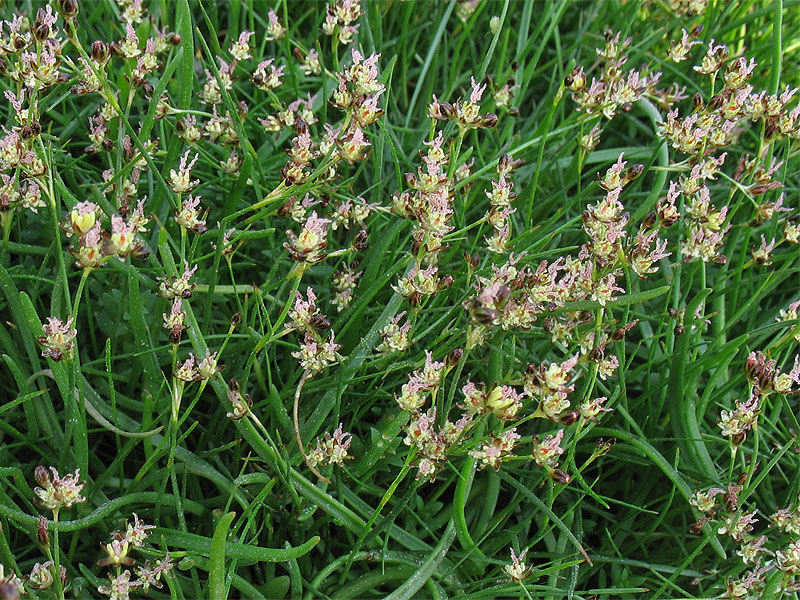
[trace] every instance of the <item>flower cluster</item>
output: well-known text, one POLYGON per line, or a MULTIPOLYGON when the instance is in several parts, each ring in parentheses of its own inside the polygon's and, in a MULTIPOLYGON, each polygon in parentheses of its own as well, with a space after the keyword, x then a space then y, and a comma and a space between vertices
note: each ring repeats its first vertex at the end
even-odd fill
POLYGON ((360 0, 333 0, 328 3, 326 17, 321 29, 323 33, 330 36, 337 35, 339 43, 345 45, 352 42, 354 35, 358 33, 359 25, 357 21, 363 13, 360 0))
POLYGON ((490 467, 498 471, 503 461, 513 456, 512 452, 517 444, 521 436, 516 433, 516 428, 512 428, 497 435, 490 435, 485 443, 478 448, 469 452, 469 456, 478 460, 480 469, 490 467))
POLYGON ((462 388, 462 392, 465 398, 462 408, 470 415, 491 413, 500 420, 512 420, 523 406, 522 400, 527 394, 518 392, 513 386, 503 385, 496 385, 487 392, 484 385, 477 386, 469 380, 462 388))
POLYGON ((532 455, 534 462, 540 467, 545 469, 550 477, 557 483, 565 485, 571 481, 570 475, 564 471, 558 468, 558 461, 564 450, 561 446, 564 434, 564 430, 560 429, 557 433, 546 436, 542 441, 538 435, 534 437, 532 455))
POLYGON ((607 32, 605 47, 596 51, 598 56, 602 61, 602 70, 598 78, 593 77, 591 83, 587 83, 587 76, 582 66, 577 66, 565 80, 565 88, 571 92, 578 109, 590 115, 601 115, 611 120, 620 110, 629 111, 633 103, 646 95, 657 96, 655 87, 661 77, 660 73, 647 74, 645 69, 639 70, 633 69, 627 72, 622 69, 629 59, 625 54, 632 41, 630 37, 620 40, 620 33, 607 32))
POLYGON ((348 454, 348 450, 352 440, 352 434, 343 431, 343 427, 341 422, 333 434, 326 432, 322 438, 317 440, 316 448, 308 453, 307 459, 310 464, 315 467, 320 465, 325 466, 334 465, 343 466, 346 459, 351 458, 348 454))
POLYGON ((85 482, 80 481, 79 469, 73 474, 66 474, 62 477, 54 467, 50 467, 52 478, 45 467, 39 465, 35 470, 35 478, 40 487, 35 488, 35 492, 43 506, 55 512, 63 507, 69 508, 75 504, 85 502, 86 498, 81 495, 85 482))
POLYGON ((486 216, 487 221, 493 230, 493 234, 486 238, 486 244, 489 251, 498 254, 505 254, 508 250, 508 244, 511 234, 510 226, 511 222, 510 215, 515 212, 510 203, 519 196, 513 191, 514 183, 508 179, 513 171, 525 162, 521 159, 513 159, 507 154, 503 154, 499 160, 497 166, 498 179, 491 181, 492 188, 491 192, 487 191, 486 195, 490 202, 490 209, 486 216))
POLYGON ((405 427, 406 436, 403 440, 405 444, 416 448, 419 459, 417 466, 418 470, 417 479, 424 478, 430 481, 434 481, 438 469, 446 459, 451 448, 457 446, 464 432, 471 425, 471 419, 466 414, 454 423, 446 419, 442 427, 436 428, 436 408, 431 408, 426 413, 418 412, 413 413, 410 421, 405 427))
POLYGON ((113 568, 116 574, 108 574, 109 584, 100 586, 96 589, 102 594, 116 600, 128 600, 131 592, 140 589, 145 594, 152 586, 159 589, 163 586, 162 577, 172 577, 171 571, 174 567, 169 552, 152 564, 148 559, 143 566, 139 566, 134 569, 134 573, 138 579, 132 579, 132 573, 128 570, 121 571, 121 567, 135 565, 136 561, 128 554, 135 548, 143 548, 145 541, 149 536, 149 531, 156 527, 144 524, 134 512, 134 523, 128 523, 125 531, 113 531, 109 544, 101 544, 107 556, 98 561, 98 565, 113 568))
POLYGON ((68 318, 65 322, 53 317, 48 317, 47 322, 43 327, 44 336, 38 338, 38 343, 43 346, 42 357, 49 358, 57 362, 66 359, 71 359, 74 346, 73 341, 77 334, 77 330, 73 326, 72 318, 68 318))
POLYGON ((291 320, 287 329, 295 329, 305 334, 298 350, 291 354, 298 359, 303 369, 311 375, 317 374, 338 360, 337 350, 340 346, 334 342, 334 332, 331 331, 329 339, 322 335, 323 331, 330 327, 330 322, 319 310, 316 305, 316 295, 310 286, 307 290, 307 301, 300 292, 296 293, 295 302, 289 314, 291 320))

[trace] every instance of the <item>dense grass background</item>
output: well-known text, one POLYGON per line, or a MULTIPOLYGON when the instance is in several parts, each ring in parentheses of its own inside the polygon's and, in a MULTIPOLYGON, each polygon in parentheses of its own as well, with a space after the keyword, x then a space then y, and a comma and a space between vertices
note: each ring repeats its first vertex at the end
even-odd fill
MULTIPOLYGON (((621 195, 635 229, 689 164, 656 133, 667 109, 644 100, 608 120, 579 113, 563 82, 577 64, 596 77, 607 28, 632 38, 626 70, 644 64, 663 73, 659 86, 687 86, 679 113, 689 115, 695 92, 707 102, 721 85, 693 71, 706 46, 692 47, 689 60, 675 65, 663 57, 683 28, 704 27, 699 39, 727 44, 733 56, 753 57, 758 62, 750 84, 771 94, 800 84, 799 2, 713 1, 698 15, 677 12, 670 2, 480 1, 470 15, 459 2, 363 2, 356 40, 348 46, 320 33, 326 6, 318 2, 165 1, 144 3, 146 18, 136 26, 142 46, 157 26, 178 34, 149 78, 155 96, 166 94, 176 113, 156 120, 156 103, 130 84, 135 59, 110 58, 102 94, 71 94, 79 49, 65 40, 61 70, 70 76, 38 94, 41 133, 29 146, 48 166, 42 185, 53 192, 37 215, 21 208, 4 218, 0 297, 3 402, 0 406, 0 564, 22 577, 53 548, 67 572, 66 597, 93 597, 117 570, 96 565, 111 534, 136 515, 156 527, 144 548, 130 553, 138 562, 171 553, 177 576, 150 597, 341 598, 717 598, 746 568, 731 537, 717 533, 724 510, 697 534, 689 530, 701 515, 687 502, 694 491, 741 482, 740 512, 758 511, 754 534, 766 533, 770 551, 785 550, 793 537, 769 526, 769 516, 798 499, 797 396, 773 394, 764 399, 759 424, 735 454, 717 425, 721 411, 750 396, 744 365, 750 351, 763 351, 787 373, 798 350, 793 321, 775 321, 800 296, 798 246, 783 242, 763 267, 751 258, 763 235, 780 239, 785 217, 798 217, 798 138, 778 135, 764 156, 784 161, 774 176, 784 186, 755 199, 732 179, 738 160, 763 144, 764 123, 744 121, 718 178, 707 181, 716 206, 730 205, 724 265, 681 260, 681 225, 662 231, 672 253, 647 280, 628 272, 617 280, 626 290, 603 309, 595 301, 558 309, 590 310, 598 333, 639 321, 613 348, 621 367, 606 381, 586 366, 571 397, 573 404, 603 395, 614 410, 597 423, 564 426, 531 416, 536 407, 529 398, 517 424, 486 417, 430 481, 416 478, 417 452, 402 442, 408 417, 393 399, 430 350, 438 361, 465 345, 470 320, 463 303, 475 295, 474 282, 508 259, 485 251, 487 191, 503 152, 526 161, 516 172, 511 248, 524 265, 574 255, 585 242, 581 213, 604 196, 596 181, 621 155, 645 170, 621 195), (470 78, 492 82, 480 106, 498 116, 496 128, 467 131, 454 164, 474 159, 471 176, 457 185, 449 246, 438 255, 439 271, 455 281, 413 312, 412 346, 403 353, 379 354, 380 330, 410 305, 391 286, 411 265, 412 223, 389 212, 392 192, 406 190, 403 173, 415 172, 433 128, 427 113, 432 94, 449 103, 469 96, 470 78), (372 152, 352 165, 340 162, 337 180, 279 189, 293 129, 267 133, 258 121, 299 98, 313 97, 314 139, 344 115, 328 103, 338 71, 352 62, 350 47, 380 54, 383 117, 367 128, 372 152), (107 168, 127 178, 136 161, 123 148, 128 134, 135 154, 156 141, 136 190, 152 220, 140 239, 151 252, 144 258, 111 259, 90 272, 75 268, 59 223, 77 202, 92 200, 110 217, 119 207, 119 194, 101 176, 107 168), (197 234, 182 230, 172 219, 177 200, 168 179, 189 146, 176 135, 177 122, 191 111, 204 123, 212 109, 198 100, 204 82, 219 75, 219 61, 242 30, 255 31, 253 57, 237 65, 236 81, 216 109, 231 115, 239 146, 201 140, 190 148, 209 231, 197 234), (302 336, 284 331, 295 291, 313 287, 339 344, 340 362, 305 382, 299 404, 300 434, 307 444, 341 424, 354 436, 345 467, 321 468, 329 484, 309 471, 295 442, 292 407, 303 372, 293 355, 302 336), (334 256, 300 273, 282 245, 299 226, 279 211, 286 201, 309 191, 327 202, 313 208, 328 215, 337 201, 355 197, 380 207, 365 222, 370 247, 334 256), (87 501, 54 515, 33 501, 37 464, 80 473, 87 501), (181 345, 174 349, 161 325, 171 302, 158 296, 158 278, 181 275, 184 260, 197 267, 181 345), (523 440, 499 471, 481 470, 469 454, 487 433, 515 425, 523 440), (76 319, 74 359, 44 359, 37 341, 47 316, 76 319), (565 430, 561 466, 573 479, 558 485, 530 460, 532 439, 565 430), (88 120, 116 90, 121 116, 109 124, 112 149, 87 155, 88 120), (222 349, 218 378, 182 386, 173 377, 174 361, 222 349), (355 258, 362 274, 351 306, 339 313, 333 304, 333 274, 355 258), (269 57, 286 66, 283 86, 265 94, 247 80, 258 62, 269 57), (252 399, 252 418, 231 421, 227 382, 233 377, 252 399), (317 48, 326 73, 305 76, 292 50, 317 48), (756 223, 754 207, 783 193, 790 212, 756 223), (510 549, 526 550, 530 577, 509 582, 510 549), (490 92, 513 76, 516 86, 509 108, 495 106, 490 92), (281 40, 267 41, 268 8, 274 8, 289 32, 281 40), (576 142, 598 122, 602 128, 599 146, 585 153, 576 142), (37 515, 50 517, 50 548, 37 541, 37 515), (234 146, 244 163, 231 175, 219 168, 234 146), (226 256, 223 236, 231 227, 238 250, 226 256), (463 253, 479 256, 474 275, 463 253), (172 413, 176 388, 183 391, 179 411, 172 413), (246 102, 246 115, 231 110, 246 102)), ((520 386, 526 365, 563 361, 577 351, 578 340, 556 345, 543 327, 545 313, 531 330, 492 329, 483 346, 470 349, 445 380, 440 398, 452 401, 467 380, 520 386)), ((122 40, 121 5, 102 1, 81 3, 76 36, 86 53, 94 40, 122 40)), ((795 597, 790 576, 773 567, 753 597, 795 597)), ((358 227, 330 232, 329 251, 350 248, 358 227)), ((35 15, 39 2, 5 2, 2 15, 35 15)), ((438 122, 455 157, 456 125, 438 122)), ((29 588, 30 597, 50 598, 62 590, 29 588)), ((6 128, 16 125, 14 107, 5 106, 6 128)), ((17 94, 21 86, 6 75, 1 85, 17 94)))

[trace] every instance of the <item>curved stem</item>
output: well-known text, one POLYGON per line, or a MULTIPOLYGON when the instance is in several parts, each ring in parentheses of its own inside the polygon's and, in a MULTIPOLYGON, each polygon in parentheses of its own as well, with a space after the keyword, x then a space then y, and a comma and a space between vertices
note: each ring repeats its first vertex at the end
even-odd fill
POLYGON ((299 420, 299 401, 302 390, 309 376, 309 372, 305 370, 299 382, 295 392, 293 410, 293 418, 295 431, 295 435, 298 447, 306 465, 312 473, 325 482, 330 483, 330 480, 323 476, 310 462, 307 455, 300 431, 299 420))

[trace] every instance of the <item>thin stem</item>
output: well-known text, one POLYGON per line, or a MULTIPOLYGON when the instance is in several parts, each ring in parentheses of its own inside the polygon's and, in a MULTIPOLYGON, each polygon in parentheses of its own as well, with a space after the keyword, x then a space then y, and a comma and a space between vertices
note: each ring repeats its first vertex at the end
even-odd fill
POLYGON ((306 369, 301 377, 294 395, 293 416, 296 440, 301 454, 307 467, 320 479, 330 484, 329 479, 320 474, 318 470, 311 464, 306 453, 300 430, 299 419, 299 401, 301 393, 306 381, 311 377, 309 373, 306 369))

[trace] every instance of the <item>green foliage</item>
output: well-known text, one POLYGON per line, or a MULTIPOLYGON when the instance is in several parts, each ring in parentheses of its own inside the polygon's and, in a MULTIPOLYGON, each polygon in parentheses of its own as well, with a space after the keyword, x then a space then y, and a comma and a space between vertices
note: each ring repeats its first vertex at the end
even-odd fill
POLYGON ((2 18, 25 17, 0 31, 5 130, 0 143, 0 318, 0 585, 21 587, 33 598, 93 597, 137 580, 117 597, 224 598, 768 598, 795 598, 800 568, 797 430, 800 252, 797 243, 800 110, 784 87, 799 87, 798 1, 373 1, 324 3, 160 0, 79 3, 60 0, 52 22, 40 2, 4 3, 2 18), (728 52, 710 75, 697 71, 712 40, 728 52), (70 505, 57 495, 78 468, 84 501, 70 505), (673 62, 684 29, 687 60, 673 62), (45 572, 17 582, 46 560, 45 572))

